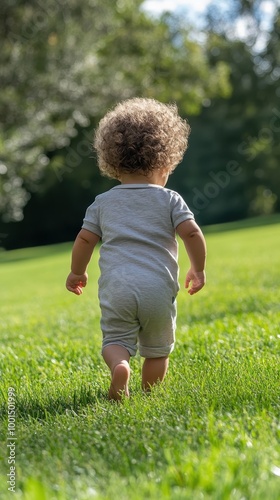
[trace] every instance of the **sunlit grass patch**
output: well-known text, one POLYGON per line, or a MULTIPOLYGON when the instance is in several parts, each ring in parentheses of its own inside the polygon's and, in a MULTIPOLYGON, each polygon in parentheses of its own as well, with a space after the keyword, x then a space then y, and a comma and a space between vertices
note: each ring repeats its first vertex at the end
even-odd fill
POLYGON ((67 293, 64 284, 69 267, 71 244, 37 250, 10 252, 0 268, 5 285, 1 290, 0 400, 2 445, 0 496, 5 499, 39 500, 66 499, 151 499, 278 500, 280 496, 280 367, 280 291, 280 226, 273 225, 208 234, 208 284, 197 296, 189 297, 183 287, 184 277, 188 264, 182 245, 180 249, 181 289, 178 298, 177 344, 170 358, 170 370, 164 383, 154 389, 150 395, 143 395, 140 386, 141 361, 138 356, 132 360, 131 398, 120 405, 108 402, 109 373, 100 355, 101 341, 99 309, 97 297, 98 253, 94 254, 90 269, 90 283, 81 298, 67 293), (16 493, 8 493, 5 475, 9 472, 7 441, 7 390, 14 386, 16 394, 16 493))

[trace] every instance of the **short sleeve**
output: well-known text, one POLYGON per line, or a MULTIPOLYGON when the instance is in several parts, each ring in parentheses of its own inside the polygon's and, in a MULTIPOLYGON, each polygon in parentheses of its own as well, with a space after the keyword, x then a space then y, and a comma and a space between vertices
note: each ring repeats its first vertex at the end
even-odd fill
POLYGON ((100 225, 100 218, 99 214, 100 210, 97 200, 95 200, 95 202, 90 205, 86 211, 85 217, 83 221, 82 229, 85 229, 96 234, 97 235, 101 238, 102 238, 102 233, 100 225))
POLYGON ((174 192, 171 201, 171 216, 173 227, 175 228, 181 223, 185 221, 185 220, 194 219, 194 215, 190 210, 189 208, 183 199, 178 193, 174 192))

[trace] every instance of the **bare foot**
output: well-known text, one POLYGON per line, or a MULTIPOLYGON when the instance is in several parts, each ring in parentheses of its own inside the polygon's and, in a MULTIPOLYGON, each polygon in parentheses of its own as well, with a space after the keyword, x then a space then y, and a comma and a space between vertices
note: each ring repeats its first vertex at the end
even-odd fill
POLYGON ((130 375, 130 368, 128 362, 123 362, 116 365, 113 372, 111 385, 109 391, 109 398, 114 400, 119 401, 124 397, 129 397, 128 383, 130 375))

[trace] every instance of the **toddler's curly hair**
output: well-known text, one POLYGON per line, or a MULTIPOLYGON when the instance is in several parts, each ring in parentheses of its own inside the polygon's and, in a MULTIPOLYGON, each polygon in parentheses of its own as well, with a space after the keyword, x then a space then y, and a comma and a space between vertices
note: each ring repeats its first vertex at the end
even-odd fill
POLYGON ((147 175, 155 170, 166 169, 171 173, 182 159, 188 144, 188 138, 190 131, 190 127, 187 122, 179 116, 177 106, 173 104, 164 104, 153 99, 145 98, 131 98, 118 104, 102 118, 95 133, 93 146, 97 154, 99 170, 105 176, 119 180, 123 173, 139 173, 147 175))

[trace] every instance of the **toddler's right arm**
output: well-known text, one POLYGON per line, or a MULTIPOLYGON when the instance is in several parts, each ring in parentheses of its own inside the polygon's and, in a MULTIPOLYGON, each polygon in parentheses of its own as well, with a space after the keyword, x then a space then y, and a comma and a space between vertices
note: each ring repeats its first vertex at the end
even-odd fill
POLYGON ((188 293, 192 295, 202 289, 206 281, 205 269, 206 255, 206 243, 203 234, 201 230, 194 220, 186 220, 177 226, 176 230, 180 237, 183 241, 189 257, 191 265, 191 267, 186 276, 185 286, 187 289, 191 283, 188 293))

